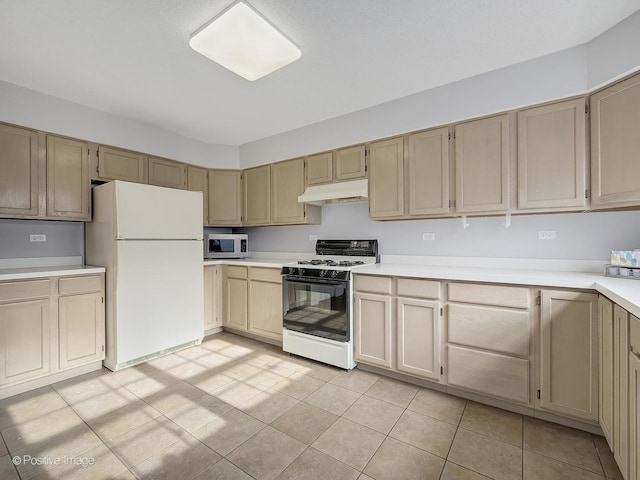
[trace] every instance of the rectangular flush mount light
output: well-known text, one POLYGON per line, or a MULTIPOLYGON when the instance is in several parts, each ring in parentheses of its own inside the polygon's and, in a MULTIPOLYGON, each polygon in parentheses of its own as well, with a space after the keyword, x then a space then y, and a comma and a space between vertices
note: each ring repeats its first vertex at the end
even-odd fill
POLYGON ((246 3, 239 1, 232 5, 193 34, 189 43, 192 49, 248 80, 254 81, 300 58, 302 52, 277 29, 246 3))

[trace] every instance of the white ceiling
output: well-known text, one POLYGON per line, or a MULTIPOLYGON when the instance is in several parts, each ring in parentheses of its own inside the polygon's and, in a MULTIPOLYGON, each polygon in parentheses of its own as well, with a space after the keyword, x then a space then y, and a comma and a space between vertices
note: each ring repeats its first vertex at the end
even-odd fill
POLYGON ((15 84, 209 143, 238 145, 321 121, 519 62, 583 44, 640 9, 639 0, 249 0, 252 5, 293 40, 303 51, 301 60, 253 83, 246 81, 189 49, 189 35, 229 5, 233 0, 0 0, 0 79, 15 84))

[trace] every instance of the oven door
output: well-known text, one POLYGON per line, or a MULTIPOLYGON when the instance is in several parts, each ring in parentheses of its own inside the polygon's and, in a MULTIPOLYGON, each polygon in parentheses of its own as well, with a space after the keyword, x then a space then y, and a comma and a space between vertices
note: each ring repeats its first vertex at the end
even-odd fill
POLYGON ((349 282, 339 280, 283 276, 283 308, 284 312, 283 323, 286 329, 343 342, 350 342, 349 311, 349 282))

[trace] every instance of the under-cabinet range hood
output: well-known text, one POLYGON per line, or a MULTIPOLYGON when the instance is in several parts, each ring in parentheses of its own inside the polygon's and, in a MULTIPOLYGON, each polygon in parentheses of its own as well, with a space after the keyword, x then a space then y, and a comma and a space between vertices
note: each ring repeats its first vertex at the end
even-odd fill
POLYGON ((298 197, 298 202, 317 205, 336 203, 363 201, 368 201, 368 179, 357 180, 342 182, 311 186, 307 187, 304 193, 298 197))

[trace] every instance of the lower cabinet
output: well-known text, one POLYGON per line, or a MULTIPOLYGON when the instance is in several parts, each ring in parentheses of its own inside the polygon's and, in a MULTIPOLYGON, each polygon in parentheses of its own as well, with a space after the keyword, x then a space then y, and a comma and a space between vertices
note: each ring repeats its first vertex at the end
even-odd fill
POLYGON ((541 290, 540 354, 540 379, 538 407, 542 409, 584 420, 598 421, 598 298, 597 294, 558 290, 541 290))
POLYGON ((599 414, 598 419, 604 435, 611 449, 613 450, 614 438, 614 328, 613 303, 605 297, 600 296, 598 301, 599 343, 599 414))
POLYGON ((396 320, 397 334, 397 345, 396 367, 399 371, 435 381, 439 381, 441 375, 440 366, 440 302, 420 299, 397 297, 397 316, 396 320))
POLYGON ((220 273, 222 266, 218 265, 204 266, 204 332, 212 329, 217 328, 222 326, 221 297, 220 299, 221 288, 220 273))
POLYGON ((95 361, 101 361, 104 357, 104 339, 105 333, 104 300, 102 293, 87 293, 67 296, 59 298, 58 310, 59 338, 60 368, 64 369, 81 365, 95 361))
MULTIPOLYGON (((629 332, 630 322, 636 322, 640 325, 639 321, 618 305, 614 305, 613 312, 613 325, 614 329, 613 342, 613 440, 612 450, 615 459, 624 478, 628 478, 629 464, 629 399, 630 337, 629 332)), ((600 388, 609 387, 609 385, 600 383, 600 388)), ((640 344, 640 337, 637 342, 640 344)))
POLYGON ((354 319, 355 339, 355 359, 361 362, 386 368, 392 368, 392 333, 391 329, 392 317, 392 297, 381 295, 357 292, 354 297, 355 303, 354 307, 355 315, 354 319))
POLYGON ((640 319, 631 316, 629 324, 629 352, 628 356, 629 360, 629 424, 628 450, 629 454, 629 467, 627 480, 640 480, 640 371, 640 319))
POLYGON ((274 340, 281 340, 283 324, 282 291, 280 268, 234 266, 229 264, 225 267, 224 284, 224 326, 235 330, 247 332, 274 340))

